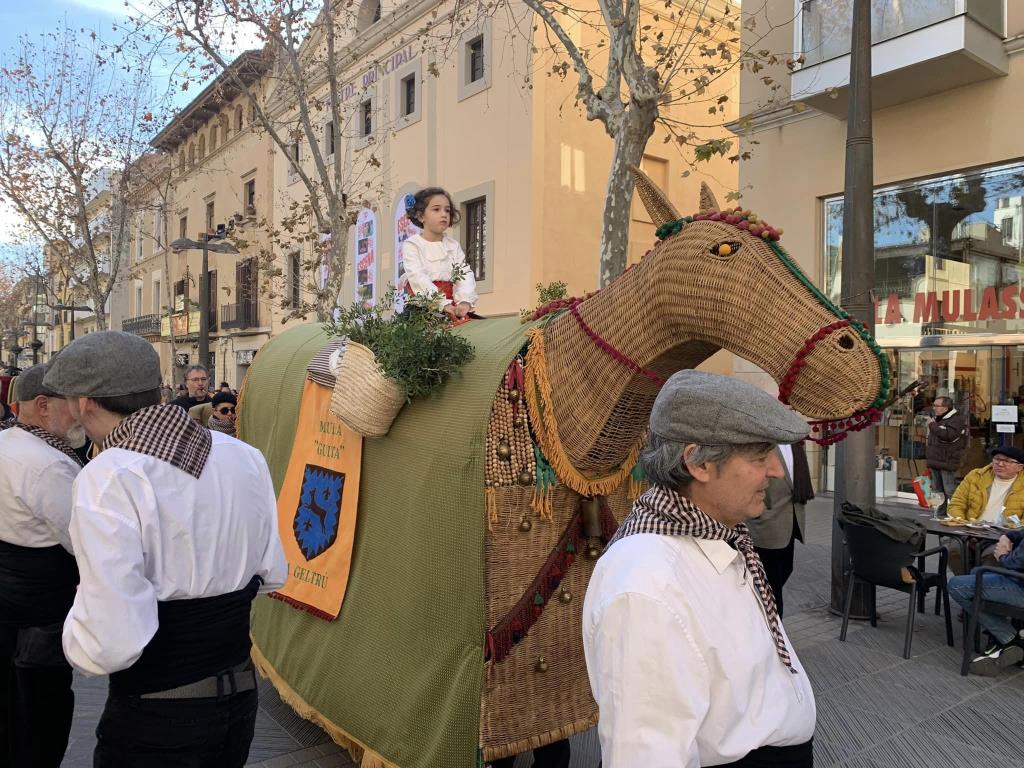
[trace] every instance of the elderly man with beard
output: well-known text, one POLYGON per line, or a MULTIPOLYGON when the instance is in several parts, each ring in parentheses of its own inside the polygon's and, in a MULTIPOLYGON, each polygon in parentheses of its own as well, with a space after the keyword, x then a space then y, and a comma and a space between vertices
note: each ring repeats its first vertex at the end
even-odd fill
POLYGON ((61 650, 61 626, 72 604, 79 578, 69 532, 72 501, 72 485, 82 465, 69 443, 78 443, 85 437, 62 397, 42 384, 47 366, 35 365, 16 378, 15 396, 19 409, 18 420, 12 428, 0 432, 0 661, 3 690, 0 694, 0 766, 44 768, 59 766, 67 747, 73 711, 72 672, 61 650))
POLYGON ((694 768, 709 766, 809 768, 813 763, 812 738, 815 728, 815 703, 810 683, 784 631, 767 578, 743 521, 762 514, 768 482, 785 472, 775 445, 803 440, 809 429, 804 421, 766 393, 736 379, 690 370, 673 375, 658 394, 650 419, 650 439, 639 461, 652 487, 638 499, 594 569, 583 606, 583 638, 590 683, 600 710, 599 732, 605 768, 694 768))

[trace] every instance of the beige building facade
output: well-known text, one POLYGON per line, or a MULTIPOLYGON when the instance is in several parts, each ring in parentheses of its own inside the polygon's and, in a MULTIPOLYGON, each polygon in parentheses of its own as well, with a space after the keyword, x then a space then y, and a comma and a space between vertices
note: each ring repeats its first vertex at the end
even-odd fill
MULTIPOLYGON (((434 0, 409 0, 399 4, 366 0, 357 17, 357 29, 345 47, 345 60, 354 62, 340 76, 347 118, 341 129, 333 134, 324 117, 323 145, 343 154, 346 172, 359 179, 357 221, 348 238, 347 272, 339 304, 377 297, 401 278, 401 241, 416 230, 405 215, 407 196, 426 186, 440 185, 452 194, 463 220, 454 230, 477 277, 481 315, 513 313, 537 303, 535 284, 563 280, 573 295, 596 289, 598 284, 600 229, 613 142, 598 121, 588 122, 573 102, 577 83, 571 70, 564 80, 541 73, 546 34, 525 6, 512 3, 512 14, 497 14, 451 32, 452 5, 434 0), (377 174, 366 173, 366 157, 372 154, 380 168, 377 174), (429 23, 437 35, 417 34, 429 23)), ((648 144, 643 165, 683 211, 697 208, 700 181, 708 181, 720 196, 736 188, 736 166, 720 158, 684 178, 688 166, 676 144, 667 142, 660 127, 648 144)), ((289 159, 275 163, 275 206, 284 215, 307 194, 289 159)), ((654 228, 639 203, 633 209, 629 258, 635 261, 654 244, 654 228)), ((677 118, 708 122, 706 104, 669 108, 677 118)), ((577 24, 572 33, 582 45, 598 50, 596 33, 577 24)), ((738 76, 717 85, 736 100, 738 76)), ((308 148, 299 145, 298 158, 311 170, 308 148)))
MULTIPOLYGON (((1012 2, 951 0, 925 3, 873 2, 874 197, 876 335, 889 354, 898 388, 922 381, 920 394, 903 398, 887 411, 877 432, 879 497, 910 496, 912 477, 923 473, 928 409, 936 396, 949 395, 957 408, 970 415, 970 434, 961 473, 986 462, 986 449, 1003 441, 1021 444, 1019 408, 1024 392, 1024 243, 1021 228, 1024 223, 1024 146, 1020 129, 1024 116, 1024 4, 1012 2)), ((771 30, 760 44, 773 51, 798 51, 788 63, 760 73, 745 72, 741 84, 743 115, 732 127, 742 135, 753 157, 739 166, 743 205, 786 229, 782 244, 832 300, 841 301, 842 229, 846 108, 849 89, 850 0, 771 0, 743 25, 746 42, 771 30), (773 92, 762 80, 766 73, 782 88, 773 92), (768 21, 786 18, 794 22, 770 27, 768 21)), ((822 458, 821 483, 832 486, 834 456, 822 458)), ((759 381, 764 375, 737 360, 732 363, 736 374, 759 381)))

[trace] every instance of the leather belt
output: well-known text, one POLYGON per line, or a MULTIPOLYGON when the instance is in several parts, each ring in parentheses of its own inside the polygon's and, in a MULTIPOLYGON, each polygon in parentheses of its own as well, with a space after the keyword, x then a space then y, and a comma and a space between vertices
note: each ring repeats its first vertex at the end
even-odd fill
POLYGON ((251 660, 248 659, 217 674, 189 684, 170 689, 139 695, 143 699, 174 699, 219 698, 256 689, 257 685, 255 672, 251 660))

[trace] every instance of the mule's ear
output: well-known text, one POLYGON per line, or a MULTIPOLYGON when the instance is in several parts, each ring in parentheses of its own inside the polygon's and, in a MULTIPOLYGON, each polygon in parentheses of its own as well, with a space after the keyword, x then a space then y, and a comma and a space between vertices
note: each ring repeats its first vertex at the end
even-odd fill
POLYGON ((702 182, 700 191, 699 208, 701 212, 716 212, 720 211, 720 207, 714 194, 706 182, 702 182))
POLYGON ((680 215, 665 195, 649 177, 640 168, 632 167, 631 170, 634 176, 636 190, 644 206, 656 227, 679 219, 680 215))

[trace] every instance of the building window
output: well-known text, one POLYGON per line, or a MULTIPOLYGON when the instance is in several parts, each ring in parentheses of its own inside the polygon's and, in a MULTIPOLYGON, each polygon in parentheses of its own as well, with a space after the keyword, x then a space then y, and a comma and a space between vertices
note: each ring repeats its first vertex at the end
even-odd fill
POLYGON ((162 302, 163 298, 162 293, 162 281, 155 278, 152 283, 153 289, 153 312, 158 313, 162 311, 162 302))
POLYGON ((143 314, 143 287, 141 283, 137 283, 135 289, 135 299, 134 316, 138 317, 143 314))
POLYGON ((301 147, 300 142, 296 141, 289 145, 288 154, 289 164, 287 173, 289 183, 295 182, 299 178, 298 171, 299 165, 301 158, 301 147))
POLYGON ((334 121, 332 120, 327 122, 324 127, 324 143, 325 153, 329 156, 333 155, 335 151, 336 133, 334 121))
POLYGON ((289 295, 291 306, 295 308, 299 307, 301 302, 301 253, 297 251, 290 254, 289 261, 289 295))
POLYGON ((416 110, 416 78, 415 74, 410 74, 401 81, 401 115, 406 117, 412 115, 416 110))
POLYGON ((206 231, 211 234, 215 228, 214 220, 215 218, 215 204, 213 200, 206 202, 206 231))
POLYGON ((486 250, 487 246, 486 237, 486 197, 480 197, 464 203, 463 245, 468 264, 473 271, 477 280, 483 281, 487 279, 486 260, 486 250))
POLYGON ((372 100, 368 99, 360 104, 360 136, 365 137, 370 136, 373 131, 373 107, 372 100))
POLYGON ((222 139, 225 143, 231 135, 230 125, 230 121, 227 115, 222 114, 219 118, 219 122, 221 126, 222 139))
POLYGON ((188 215, 180 217, 179 223, 179 238, 187 238, 188 215))
POLYGON ((196 149, 194 144, 189 146, 188 153, 188 157, 189 167, 194 167, 196 160, 196 149))
POLYGON ((157 208, 154 214, 154 224, 153 237, 155 244, 156 250, 162 250, 164 243, 164 231, 165 217, 163 209, 157 208))
POLYGON ((235 132, 241 132, 243 125, 243 109, 240 105, 235 108, 235 132))
POLYGON ((1014 240, 1014 220, 1010 216, 1002 219, 1000 226, 1000 230, 1002 235, 1003 244, 1012 243, 1014 240))
POLYGON ((140 215, 137 220, 136 237, 136 261, 142 261, 144 252, 143 238, 144 226, 144 215, 140 215))
POLYGON ((200 161, 205 157, 206 151, 206 141, 205 136, 201 135, 198 141, 198 158, 200 161))
POLYGON ((481 34, 472 40, 467 44, 468 54, 468 80, 470 83, 482 80, 484 76, 485 58, 483 34, 481 34))
POLYGON ((218 128, 216 124, 213 124, 210 129, 210 150, 211 154, 217 149, 218 135, 218 128))
POLYGON ((182 149, 179 154, 179 171, 184 172, 186 165, 186 153, 185 149, 182 149))
POLYGON ((255 179, 251 179, 245 182, 243 192, 243 199, 247 215, 255 215, 256 189, 255 179))
POLYGON ((367 29, 373 24, 380 20, 382 13, 381 0, 363 0, 358 12, 356 20, 356 28, 357 32, 361 32, 367 29))
POLYGON ((489 60, 492 52, 492 36, 490 20, 486 19, 479 25, 465 30, 457 47, 457 97, 459 101, 466 99, 490 87, 491 83, 491 64, 489 60))

